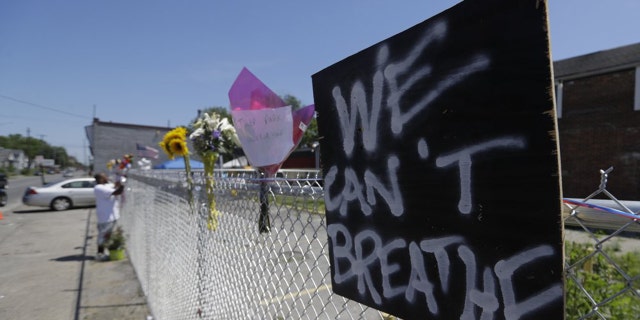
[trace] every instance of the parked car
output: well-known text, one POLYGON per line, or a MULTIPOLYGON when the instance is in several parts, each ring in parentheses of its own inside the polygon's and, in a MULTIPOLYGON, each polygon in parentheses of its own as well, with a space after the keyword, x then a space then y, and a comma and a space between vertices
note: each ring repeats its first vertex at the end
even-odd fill
POLYGON ((93 190, 96 183, 95 178, 76 178, 48 184, 42 187, 28 187, 26 190, 22 200, 25 205, 34 206, 49 207, 53 210, 59 211, 68 209, 73 207, 88 206, 95 206, 95 196, 93 190))
POLYGON ((3 173, 0 173, 0 189, 4 189, 8 184, 8 180, 7 176, 3 173))
POLYGON ((74 172, 71 170, 65 170, 63 173, 63 177, 72 177, 74 176, 74 172))
POLYGON ((4 189, 8 185, 8 181, 7 177, 4 173, 0 173, 0 207, 5 206, 7 203, 7 194, 4 189))

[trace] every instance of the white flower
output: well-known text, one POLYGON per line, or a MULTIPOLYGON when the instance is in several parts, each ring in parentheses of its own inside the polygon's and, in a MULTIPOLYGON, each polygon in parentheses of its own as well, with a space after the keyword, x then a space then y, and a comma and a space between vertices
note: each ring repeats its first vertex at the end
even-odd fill
POLYGON ((195 128, 202 128, 203 124, 202 118, 198 118, 196 122, 194 122, 192 126, 195 128))
POLYGON ((224 152, 229 152, 233 150, 225 150, 231 148, 235 145, 240 146, 241 144, 234 126, 230 123, 229 118, 223 117, 219 114, 215 112, 209 113, 202 113, 200 117, 193 122, 191 126, 193 132, 189 135, 189 139, 195 142, 194 148, 200 153, 207 152, 212 150, 224 152))
POLYGON ((204 122, 206 123, 209 130, 215 130, 219 122, 219 116, 217 113, 213 113, 211 117, 210 115, 205 113, 204 116, 204 122))
POLYGON ((229 122, 227 118, 223 118, 220 122, 218 126, 219 129, 218 130, 222 131, 233 130, 234 128, 229 122))
POLYGON ((231 128, 233 129, 231 132, 230 137, 231 135, 231 140, 235 145, 240 146, 242 145, 236 132, 235 128, 231 128))
MULTIPOLYGON (((189 139, 193 140, 198 137, 205 133, 205 129, 202 128, 202 127, 198 127, 189 137, 189 139)), ((195 125, 194 126, 195 128, 195 125)))

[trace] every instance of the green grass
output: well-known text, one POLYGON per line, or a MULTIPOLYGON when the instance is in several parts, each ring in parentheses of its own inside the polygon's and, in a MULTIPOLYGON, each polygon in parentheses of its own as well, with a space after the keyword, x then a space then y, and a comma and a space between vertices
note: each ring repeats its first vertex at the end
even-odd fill
MULTIPOLYGON (((608 299, 612 300, 598 307, 598 311, 608 319, 635 319, 640 312, 640 298, 631 291, 640 290, 640 252, 621 253, 613 248, 607 248, 602 251, 613 260, 611 262, 602 253, 596 252, 592 244, 583 244, 567 242, 565 247, 566 261, 572 268, 566 278, 566 314, 569 319, 576 319, 588 314, 594 309, 593 304, 579 286, 581 286, 588 292, 596 303, 602 303, 608 299), (630 282, 615 268, 614 264, 630 277, 630 282)), ((596 318, 598 316, 592 315, 586 319, 596 318)))
POLYGON ((323 199, 313 199, 310 197, 275 195, 275 203, 279 206, 285 206, 298 211, 302 211, 307 212, 313 214, 325 214, 325 207, 323 199))

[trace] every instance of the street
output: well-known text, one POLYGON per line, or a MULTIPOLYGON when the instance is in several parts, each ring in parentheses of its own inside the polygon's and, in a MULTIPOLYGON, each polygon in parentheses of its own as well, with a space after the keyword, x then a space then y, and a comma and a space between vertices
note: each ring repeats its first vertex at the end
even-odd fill
POLYGON ((28 207, 19 207, 20 210, 9 212, 3 209, 4 217, 0 222, 0 319, 73 319, 76 312, 75 304, 78 293, 78 278, 82 261, 87 225, 88 210, 71 210, 63 212, 53 212, 46 209, 29 210, 28 207))
MULTIPOLYGON (((96 251, 95 208, 82 208, 63 211, 52 211, 48 208, 26 206, 21 203, 21 198, 27 186, 42 186, 41 176, 24 177, 10 178, 8 206, 0 207, 4 217, 0 221, 0 319, 45 319, 49 320, 88 319, 104 320, 109 319, 145 319, 149 314, 143 292, 128 260, 101 262, 94 261, 93 256, 96 251)), ((61 181, 62 175, 46 175, 46 182, 61 181)))

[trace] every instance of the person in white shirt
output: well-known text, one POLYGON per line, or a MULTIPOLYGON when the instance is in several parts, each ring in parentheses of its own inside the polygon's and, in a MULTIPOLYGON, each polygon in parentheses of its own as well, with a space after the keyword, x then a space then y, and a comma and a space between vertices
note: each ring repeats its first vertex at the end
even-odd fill
POLYGON ((98 240, 97 238, 98 249, 97 260, 105 260, 109 257, 104 254, 104 242, 108 239, 116 224, 119 217, 120 199, 119 195, 123 193, 124 187, 118 180, 115 184, 110 183, 105 173, 99 173, 94 176, 96 180, 96 184, 94 188, 94 192, 96 199, 97 227, 98 231, 98 240))

